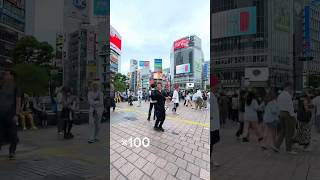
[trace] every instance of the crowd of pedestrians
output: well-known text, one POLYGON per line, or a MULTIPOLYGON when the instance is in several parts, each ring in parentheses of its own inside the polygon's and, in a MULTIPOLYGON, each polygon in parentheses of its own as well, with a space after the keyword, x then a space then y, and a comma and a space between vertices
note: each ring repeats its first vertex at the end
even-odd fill
MULTIPOLYGON (((252 142, 258 143, 262 150, 270 150, 278 153, 285 139, 285 151, 289 154, 293 155, 297 154, 299 148, 306 152, 312 151, 311 141, 312 137, 312 128, 315 128, 319 133, 320 115, 320 89, 307 89, 300 93, 294 93, 292 83, 288 82, 283 85, 282 89, 278 91, 274 89, 263 89, 264 93, 256 89, 242 90, 238 94, 236 91, 232 96, 228 96, 222 91, 217 91, 218 81, 215 81, 211 86, 213 89, 211 116, 213 124, 211 124, 211 146, 219 141, 220 137, 218 132, 219 129, 224 127, 229 119, 232 124, 236 123, 240 126, 235 133, 236 138, 244 143, 252 142)), ((219 164, 214 161, 216 166, 219 164)))

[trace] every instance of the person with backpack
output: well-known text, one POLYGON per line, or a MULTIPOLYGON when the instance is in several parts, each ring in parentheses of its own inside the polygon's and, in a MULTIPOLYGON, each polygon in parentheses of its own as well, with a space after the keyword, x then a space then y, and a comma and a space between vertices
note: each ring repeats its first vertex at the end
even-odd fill
POLYGON ((294 144, 295 143, 298 143, 299 145, 304 146, 304 151, 311 151, 311 145, 310 147, 311 139, 311 125, 312 127, 311 119, 313 106, 311 102, 311 100, 308 94, 303 94, 299 100, 298 103, 298 110, 297 115, 298 125, 296 130, 296 134, 293 139, 294 144))

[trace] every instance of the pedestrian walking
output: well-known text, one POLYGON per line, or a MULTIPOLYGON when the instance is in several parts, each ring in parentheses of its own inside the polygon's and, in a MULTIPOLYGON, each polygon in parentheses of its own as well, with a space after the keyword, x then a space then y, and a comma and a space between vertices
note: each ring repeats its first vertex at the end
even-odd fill
POLYGON ((246 96, 246 92, 244 91, 240 91, 239 106, 239 127, 236 133, 236 138, 237 136, 238 140, 243 133, 244 125, 244 116, 245 110, 246 96))
POLYGON ((223 91, 220 95, 219 102, 220 118, 221 123, 222 127, 223 128, 226 123, 226 122, 228 115, 228 99, 226 95, 225 95, 223 91))
POLYGON ((296 131, 296 133, 293 139, 293 142, 298 144, 304 147, 304 151, 311 151, 311 128, 312 124, 311 119, 313 107, 311 100, 308 94, 304 93, 306 94, 302 94, 301 98, 299 99, 298 106, 297 119, 298 125, 296 131))
POLYGON ((137 93, 138 97, 138 103, 139 101, 138 107, 142 106, 141 105, 142 97, 143 96, 142 91, 140 88, 137 93))
POLYGON ((55 99, 56 97, 57 109, 56 119, 58 134, 61 135, 63 134, 63 126, 64 122, 61 116, 62 114, 62 108, 63 110, 62 103, 63 93, 62 91, 63 87, 60 87, 56 88, 56 93, 55 91, 56 96, 55 99))
POLYGON ((191 106, 192 108, 192 103, 191 99, 192 95, 190 91, 187 91, 186 96, 186 107, 187 107, 191 106))
POLYGON ((280 147, 285 137, 286 145, 286 149, 287 153, 292 154, 296 154, 298 153, 292 150, 293 138, 295 132, 296 122, 296 115, 294 111, 293 103, 292 98, 293 91, 293 87, 292 83, 288 82, 284 84, 284 89, 278 97, 277 100, 278 105, 280 112, 280 133, 278 138, 273 148, 275 152, 279 152, 280 147))
POLYGON ((73 124, 72 113, 72 107, 74 103, 75 100, 73 96, 72 95, 71 89, 67 87, 64 87, 62 90, 63 93, 62 98, 62 108, 61 117, 64 123, 64 139, 70 139, 74 137, 72 133, 71 132, 73 124))
POLYGON ((89 112, 89 123, 91 131, 91 135, 88 141, 88 143, 93 143, 98 141, 98 137, 100 128, 100 125, 104 108, 103 99, 103 93, 100 91, 98 83, 97 84, 96 82, 92 84, 92 89, 89 91, 88 96, 88 102, 90 107, 89 112))
POLYGON ((16 152, 17 145, 19 141, 17 125, 18 125, 18 115, 20 112, 21 104, 20 106, 21 100, 21 93, 15 81, 15 77, 14 72, 10 69, 5 69, 1 76, 2 78, 0 81, 0 138, 0 151, 2 146, 8 143, 9 145, 9 159, 14 159, 16 152))
POLYGON ((249 133, 250 127, 251 129, 250 133, 251 132, 253 132, 256 136, 259 142, 263 140, 262 134, 261 133, 260 128, 258 124, 258 118, 257 111, 259 107, 257 102, 256 97, 254 92, 249 92, 246 98, 245 110, 244 115, 244 125, 243 142, 249 142, 249 133))
POLYGON ((173 91, 172 101, 174 105, 173 109, 172 110, 174 114, 179 114, 176 112, 179 105, 179 87, 177 84, 175 87, 174 93, 173 91))
POLYGON ((263 122, 264 130, 263 141, 261 147, 264 150, 270 148, 272 148, 275 142, 277 135, 276 137, 277 132, 277 128, 280 123, 279 116, 279 110, 277 102, 277 98, 276 94, 274 90, 271 90, 267 95, 265 99, 267 106, 266 104, 265 111, 263 117, 263 122))
POLYGON ((205 91, 203 93, 203 98, 202 96, 203 102, 203 106, 206 110, 207 108, 208 94, 206 91, 205 91))
POLYGON ((220 114, 218 101, 216 96, 217 92, 217 87, 218 89, 219 82, 216 76, 213 76, 211 79, 212 94, 209 96, 211 97, 210 100, 211 101, 210 112, 212 113, 210 117, 210 157, 212 160, 213 166, 220 166, 219 164, 213 156, 213 146, 220 141, 220 117, 219 112, 220 114))
POLYGON ((160 131, 164 132, 163 125, 163 124, 165 120, 166 115, 165 111, 165 100, 169 98, 167 93, 162 90, 162 84, 163 83, 159 82, 157 84, 157 90, 153 91, 151 94, 151 98, 156 101, 157 101, 154 106, 155 106, 156 121, 155 124, 154 129, 156 130, 160 130, 160 131))
POLYGON ((237 93, 233 93, 235 94, 233 95, 231 100, 232 106, 232 121, 237 122, 239 121, 239 98, 237 93))
MULTIPOLYGON (((157 101, 153 99, 152 99, 151 95, 153 92, 154 90, 155 92, 155 84, 151 84, 151 90, 149 92, 150 96, 149 94, 150 98, 150 103, 149 107, 148 116, 147 120, 150 121, 150 117, 152 112, 153 107, 154 108, 155 104, 157 101)), ((156 116, 155 113, 155 109, 154 110, 154 114, 153 119, 154 121, 156 116)))
POLYGON ((21 121, 22 128, 23 130, 27 130, 27 120, 29 125, 30 123, 30 126, 32 130, 36 130, 38 129, 35 124, 33 115, 31 107, 30 100, 31 99, 28 94, 24 93, 22 97, 21 108, 21 112, 18 114, 21 121))
POLYGON ((113 110, 114 113, 116 107, 115 96, 115 91, 113 85, 110 89, 110 102, 111 100, 110 104, 113 110))

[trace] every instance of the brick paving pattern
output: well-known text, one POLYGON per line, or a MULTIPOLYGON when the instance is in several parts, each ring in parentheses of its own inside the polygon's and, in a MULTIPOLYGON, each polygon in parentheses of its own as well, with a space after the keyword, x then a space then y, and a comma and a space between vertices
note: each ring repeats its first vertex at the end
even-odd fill
POLYGON ((116 112, 111 112, 111 136, 110 143, 111 179, 128 179, 132 180, 147 179, 163 180, 176 179, 184 180, 197 179, 209 179, 210 170, 209 143, 209 124, 210 114, 209 110, 195 110, 185 107, 180 103, 178 110, 179 115, 173 115, 170 106, 167 112, 167 116, 164 125, 165 132, 153 131, 154 121, 147 121, 147 114, 149 106, 148 102, 142 102, 142 106, 138 108, 136 103, 130 108, 127 103, 117 104, 116 112), (132 147, 123 144, 123 140, 137 137, 141 138, 148 137, 150 140, 150 147, 132 147))

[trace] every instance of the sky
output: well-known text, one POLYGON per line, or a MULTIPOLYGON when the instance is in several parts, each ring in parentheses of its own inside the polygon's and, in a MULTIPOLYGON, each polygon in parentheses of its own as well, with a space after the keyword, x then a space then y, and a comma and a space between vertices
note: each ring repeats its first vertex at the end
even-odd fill
POLYGON ((129 71, 130 63, 130 59, 135 59, 139 60, 150 61, 151 70, 153 70, 154 59, 159 58, 163 59, 163 68, 167 68, 170 67, 170 51, 174 41, 183 37, 194 34, 201 38, 202 42, 202 49, 204 53, 204 59, 205 61, 210 59, 210 0, 128 0, 110 0, 110 18, 111 24, 118 32, 122 39, 121 62, 121 73, 125 74, 129 71))

